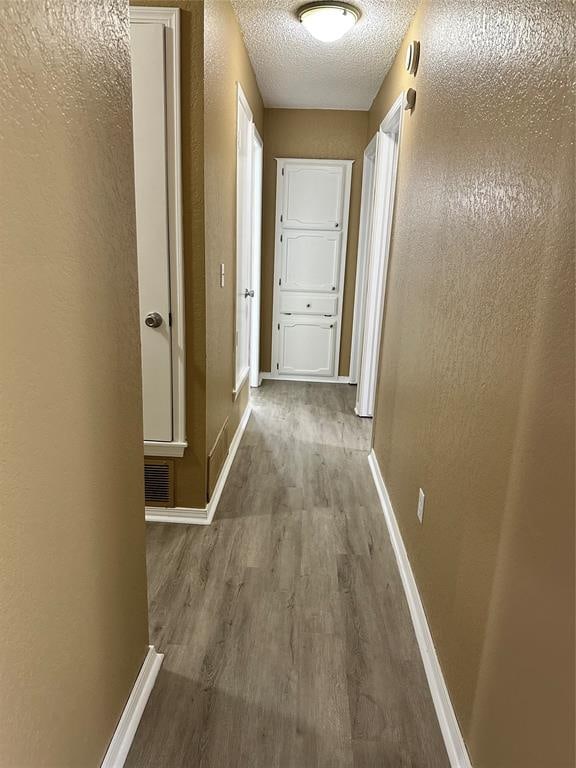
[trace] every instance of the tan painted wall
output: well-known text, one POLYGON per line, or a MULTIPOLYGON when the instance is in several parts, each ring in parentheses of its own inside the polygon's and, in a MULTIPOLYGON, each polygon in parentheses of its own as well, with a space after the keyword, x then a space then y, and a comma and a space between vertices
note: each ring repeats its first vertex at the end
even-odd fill
POLYGON ((375 424, 374 445, 404 537, 451 694, 475 768, 568 768, 574 764, 574 335, 574 206, 573 105, 569 90, 570 42, 564 31, 571 28, 569 3, 516 0, 463 5, 459 0, 423 1, 407 38, 421 40, 420 67, 416 79, 403 72, 404 45, 373 106, 370 127, 375 129, 402 88, 417 89, 416 109, 406 120, 401 152, 375 424), (415 518, 419 485, 427 491, 424 526, 415 518))
POLYGON ((3 629, 0 669, 0 761, 3 766, 87 768, 100 764, 148 647, 143 506, 142 427, 132 150, 130 71, 127 8, 125 2, 6 0, 0 4, 0 262, 0 302, 4 319, 0 342, 0 454, 1 480, 0 547, 0 612, 3 629))
POLYGON ((182 459, 174 459, 175 473, 175 506, 201 508, 206 502, 206 328, 204 237, 204 63, 204 3, 200 0, 131 0, 131 6, 180 7, 181 43, 181 99, 183 238, 185 282, 186 346, 186 414, 188 446, 182 459))
POLYGON ((240 82, 252 109, 257 130, 263 135, 263 105, 256 81, 244 44, 236 17, 228 0, 205 0, 205 124, 204 128, 205 146, 206 294, 207 340, 207 445, 209 454, 227 417, 229 421, 228 434, 233 436, 247 402, 248 390, 247 385, 234 403, 232 395, 234 386, 235 280, 236 192, 236 82, 240 82), (220 289, 219 272, 221 261, 225 264, 225 287, 220 289))
POLYGON ((290 157, 326 159, 351 159, 355 161, 353 166, 348 240, 339 371, 340 375, 348 375, 349 369, 355 284, 363 153, 368 141, 368 113, 358 111, 265 109, 264 130, 263 234, 262 253, 261 367, 261 371, 270 371, 271 361, 275 223, 276 167, 275 157, 290 157))

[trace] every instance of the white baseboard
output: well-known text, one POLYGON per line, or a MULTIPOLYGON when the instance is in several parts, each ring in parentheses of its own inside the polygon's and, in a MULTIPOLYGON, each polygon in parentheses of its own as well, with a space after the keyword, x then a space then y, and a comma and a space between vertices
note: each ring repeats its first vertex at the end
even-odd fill
POLYGON ((452 768, 472 768, 470 760, 451 701, 436 652, 424 609, 396 518, 374 451, 367 457, 381 504, 406 596, 418 644, 440 727, 452 768))
POLYGON ((250 402, 246 408, 230 445, 228 453, 210 500, 205 508, 197 508, 175 507, 170 508, 160 507, 145 507, 145 518, 147 522, 175 523, 201 525, 209 525, 213 518, 242 437, 248 423, 252 409, 250 402))
POLYGON ((348 376, 327 377, 317 376, 318 377, 310 376, 295 376, 271 373, 269 372, 263 372, 261 375, 262 379, 271 380, 305 382, 320 383, 350 383, 350 380, 348 376))
POLYGON ((148 651, 117 726, 100 768, 122 768, 126 759, 148 699, 153 688, 163 659, 163 654, 157 653, 153 646, 149 646, 148 651))

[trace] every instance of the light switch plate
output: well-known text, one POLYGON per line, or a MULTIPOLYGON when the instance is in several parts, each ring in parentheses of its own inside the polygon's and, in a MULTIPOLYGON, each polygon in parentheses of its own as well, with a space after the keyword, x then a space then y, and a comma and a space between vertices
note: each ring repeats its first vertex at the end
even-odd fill
POLYGON ((421 525, 423 522, 424 507, 425 501, 425 496, 424 492, 420 487, 419 492, 418 504, 417 513, 417 517, 421 525))
POLYGON ((225 267, 224 263, 220 263, 220 287, 223 288, 225 284, 225 267))

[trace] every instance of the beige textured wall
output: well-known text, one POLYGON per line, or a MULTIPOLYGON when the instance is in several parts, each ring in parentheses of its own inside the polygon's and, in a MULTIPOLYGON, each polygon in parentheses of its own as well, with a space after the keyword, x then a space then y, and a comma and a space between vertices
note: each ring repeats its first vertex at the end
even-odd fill
POLYGON ((176 7, 180 9, 181 47, 181 100, 183 240, 185 283, 186 345, 186 414, 188 446, 182 458, 174 459, 175 471, 175 506, 202 508, 206 502, 206 324, 204 240, 204 62, 204 3, 200 0, 131 0, 131 6, 176 7))
POLYGON ((263 235, 262 250, 261 367, 261 371, 270 371, 271 361, 275 225, 276 169, 275 157, 292 157, 322 159, 351 159, 355 161, 353 166, 343 312, 339 371, 340 375, 348 375, 349 369, 356 270, 363 153, 368 141, 368 113, 356 111, 274 109, 266 109, 264 123, 263 235))
POLYGON ((141 398, 132 152, 130 73, 127 3, 120 0, 3 1, 0 5, 0 301, 4 319, 0 342, 0 456, 1 480, 0 549, 0 612, 3 630, 0 670, 0 764, 9 767, 92 768, 100 764, 148 647, 144 542, 141 398))
POLYGON ((451 695, 475 768, 568 768, 574 764, 574 211, 573 98, 570 91, 571 3, 517 0, 471 3, 458 0, 430 0, 422 4, 407 38, 421 40, 420 69, 415 79, 403 72, 404 45, 373 106, 370 129, 375 130, 401 89, 416 88, 416 110, 406 119, 401 152, 375 424, 374 445, 407 547, 451 695), (419 485, 427 491, 424 525, 418 525, 416 510, 419 485))
POLYGON ((240 82, 250 104, 258 131, 263 135, 263 104, 235 14, 228 0, 205 0, 205 44, 204 57, 205 79, 205 181, 206 260, 207 376, 207 446, 209 454, 225 421, 229 418, 229 436, 233 436, 247 402, 248 394, 247 385, 235 402, 232 396, 234 385, 235 279, 236 201, 236 83, 240 82), (225 288, 220 288, 219 273, 221 261, 225 264, 225 288))

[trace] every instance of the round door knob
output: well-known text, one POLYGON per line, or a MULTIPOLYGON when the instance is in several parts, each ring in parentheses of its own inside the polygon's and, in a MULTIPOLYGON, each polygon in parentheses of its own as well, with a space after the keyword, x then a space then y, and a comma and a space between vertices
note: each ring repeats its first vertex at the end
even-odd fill
POLYGON ((255 294, 254 290, 251 290, 245 289, 244 296, 244 298, 252 297, 253 298, 255 294))
POLYGON ((152 328, 157 328, 161 326, 163 322, 163 318, 159 313, 155 312, 150 312, 152 313, 147 314, 145 318, 145 326, 152 328))
POLYGON ((306 306, 306 308, 311 308, 311 304, 309 303, 307 303, 306 306))

